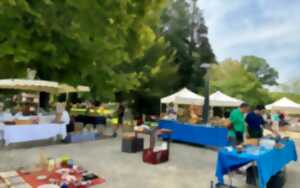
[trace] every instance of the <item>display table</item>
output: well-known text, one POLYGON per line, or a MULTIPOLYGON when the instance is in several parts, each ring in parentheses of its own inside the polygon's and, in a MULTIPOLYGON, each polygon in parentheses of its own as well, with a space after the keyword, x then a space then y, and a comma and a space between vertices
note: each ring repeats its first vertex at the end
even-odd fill
POLYGON ((167 120, 160 120, 159 123, 159 128, 168 129, 172 130, 171 139, 176 141, 180 141, 189 143, 203 145, 213 147, 223 147, 228 145, 228 139, 227 137, 228 131, 226 128, 212 127, 207 127, 200 124, 201 125, 196 125, 180 123, 175 121, 167 120))
POLYGON ((55 137, 59 135, 63 137, 61 138, 64 139, 65 138, 67 134, 66 129, 66 124, 60 124, 51 123, 47 124, 43 124, 25 125, 7 125, 3 127, 3 132, 4 140, 6 145, 14 143, 26 142, 31 141, 43 140, 55 137))
POLYGON ((261 148, 257 151, 253 152, 253 146, 244 152, 239 154, 237 152, 235 149, 231 151, 225 148, 221 149, 218 154, 216 173, 219 183, 223 183, 223 176, 229 172, 238 168, 251 162, 255 162, 258 170, 259 187, 262 188, 266 187, 267 184, 271 177, 281 170, 291 161, 297 161, 297 156, 295 144, 293 141, 283 141, 284 147, 280 149, 275 149, 269 150, 261 148))

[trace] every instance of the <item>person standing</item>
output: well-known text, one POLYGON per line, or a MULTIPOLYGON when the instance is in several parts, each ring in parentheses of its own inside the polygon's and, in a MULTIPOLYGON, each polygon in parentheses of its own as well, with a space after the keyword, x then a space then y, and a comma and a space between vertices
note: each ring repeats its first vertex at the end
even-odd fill
POLYGON ((246 117, 246 122, 248 125, 247 130, 248 128, 248 136, 251 138, 259 138, 263 137, 263 128, 266 123, 263 117, 264 111, 265 111, 265 107, 262 105, 257 105, 254 111, 249 113, 246 117))
POLYGON ((117 130, 118 130, 121 125, 121 127, 123 126, 123 122, 125 113, 125 106, 121 103, 123 102, 120 102, 117 110, 118 122, 118 123, 115 127, 113 135, 113 137, 116 137, 117 135, 117 130))
POLYGON ((239 144, 243 143, 244 139, 245 125, 245 115, 248 111, 249 109, 249 105, 246 103, 242 103, 239 108, 238 108, 234 110, 230 113, 230 117, 229 118, 233 128, 233 131, 235 134, 236 143, 239 144))
POLYGON ((170 103, 167 109, 167 113, 168 119, 172 120, 176 120, 177 118, 177 112, 175 108, 175 105, 172 103, 170 103))

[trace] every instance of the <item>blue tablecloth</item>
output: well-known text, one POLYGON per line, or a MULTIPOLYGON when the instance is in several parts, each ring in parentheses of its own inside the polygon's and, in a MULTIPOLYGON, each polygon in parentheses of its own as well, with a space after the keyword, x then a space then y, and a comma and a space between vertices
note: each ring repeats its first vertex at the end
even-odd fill
POLYGON ((228 145, 228 139, 227 137, 228 131, 226 128, 206 127, 208 126, 199 125, 185 124, 174 121, 166 120, 160 120, 159 125, 160 128, 171 129, 173 132, 171 136, 172 141, 173 140, 186 142, 194 144, 198 144, 203 145, 214 147, 223 147, 228 145))
POLYGON ((257 168, 258 169, 259 185, 260 188, 264 188, 267 184, 270 178, 285 167, 290 161, 297 161, 297 154, 295 144, 293 141, 286 141, 282 142, 285 146, 281 149, 275 149, 269 150, 265 149, 261 149, 256 153, 251 152, 247 152, 239 154, 234 150, 229 152, 226 148, 220 150, 218 154, 218 158, 216 170, 216 175, 220 183, 223 183, 223 176, 231 170, 236 169, 250 162, 256 162, 257 168))

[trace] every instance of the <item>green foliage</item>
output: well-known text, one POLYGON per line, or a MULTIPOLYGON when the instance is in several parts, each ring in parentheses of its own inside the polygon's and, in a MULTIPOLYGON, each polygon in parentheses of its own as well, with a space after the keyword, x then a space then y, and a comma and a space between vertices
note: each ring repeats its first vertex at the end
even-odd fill
POLYGON ((210 77, 212 89, 213 91, 219 90, 234 97, 240 98, 244 101, 249 103, 249 104, 254 106, 258 104, 268 104, 271 100, 266 89, 263 88, 261 82, 252 74, 246 71, 238 61, 228 59, 224 61, 225 62, 213 66, 210 72, 210 77))
MULTIPOLYGON (((0 4, 0 60, 0 78, 15 77, 23 77, 27 68, 36 69, 38 78, 66 82, 70 84, 86 84, 91 86, 94 96, 104 99, 112 99, 115 91, 129 91, 141 85, 141 78, 146 77, 143 73, 130 69, 120 69, 120 67, 131 67, 138 60, 144 57, 145 53, 156 45, 160 40, 154 31, 153 27, 159 20, 161 11, 165 4, 165 0, 151 1, 129 0, 116 1, 106 0, 2 0, 0 4)), ((163 65, 164 60, 162 55, 159 61, 155 61, 159 67, 163 65)))
POLYGON ((284 97, 286 97, 297 103, 300 103, 300 96, 299 94, 284 92, 271 92, 270 94, 273 101, 279 100, 280 99, 284 97))
POLYGON ((170 0, 168 7, 165 11, 162 16, 162 25, 160 31, 170 42, 172 47, 176 50, 175 62, 178 66, 178 70, 179 80, 177 86, 177 88, 187 87, 193 90, 197 90, 203 86, 203 79, 205 71, 202 69, 200 69, 200 65, 205 62, 209 63, 213 63, 215 61, 215 57, 208 40, 207 36, 208 28, 206 27, 204 19, 201 10, 194 4, 189 1, 185 0, 177 1, 179 0, 170 0))
POLYGON ((245 69, 249 72, 254 74, 261 82, 262 84, 267 85, 278 85, 277 81, 278 77, 279 76, 278 71, 271 67, 270 66, 265 59, 259 57, 253 56, 245 56, 241 58, 241 63, 245 69))

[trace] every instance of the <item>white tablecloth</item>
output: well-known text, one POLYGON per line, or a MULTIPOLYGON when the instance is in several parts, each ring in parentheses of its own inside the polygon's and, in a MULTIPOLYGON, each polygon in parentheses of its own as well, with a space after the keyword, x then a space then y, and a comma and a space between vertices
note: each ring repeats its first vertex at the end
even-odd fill
POLYGON ((63 139, 64 138, 65 138, 67 134, 66 128, 66 124, 60 124, 48 123, 50 124, 45 124, 25 125, 20 125, 4 126, 4 136, 5 144, 7 145, 13 143, 26 142, 31 141, 42 140, 52 138, 58 136, 56 135, 61 135, 63 139))

